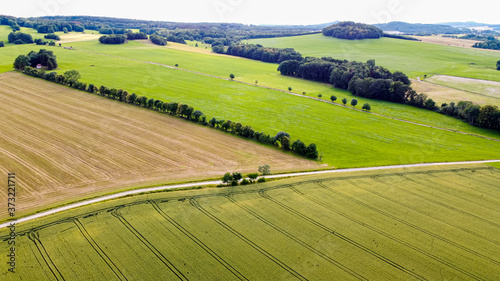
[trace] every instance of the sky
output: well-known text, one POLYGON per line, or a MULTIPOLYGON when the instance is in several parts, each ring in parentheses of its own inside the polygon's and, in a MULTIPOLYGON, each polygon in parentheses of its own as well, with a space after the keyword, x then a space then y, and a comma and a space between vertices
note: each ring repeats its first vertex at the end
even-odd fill
POLYGON ((226 22, 250 24, 291 24, 302 25, 326 23, 347 20, 372 24, 394 21, 403 21, 413 23, 437 23, 457 21, 473 21, 490 24, 500 24, 498 9, 500 5, 497 1, 491 0, 460 1, 454 0, 351 0, 344 1, 294 0, 154 0, 127 1, 85 0, 25 0, 9 1, 3 0, 0 9, 0 14, 22 17, 30 17, 54 15, 85 15, 181 22, 226 22))

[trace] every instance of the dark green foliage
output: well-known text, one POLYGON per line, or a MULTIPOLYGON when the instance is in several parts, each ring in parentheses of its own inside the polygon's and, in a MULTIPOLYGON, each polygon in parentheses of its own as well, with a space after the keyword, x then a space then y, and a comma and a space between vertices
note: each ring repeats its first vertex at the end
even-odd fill
POLYGON ((232 81, 235 77, 235 75, 231 73, 229 76, 232 81))
POLYGON ((124 35, 120 35, 110 34, 112 35, 102 36, 99 38, 99 42, 103 44, 124 44, 127 39, 128 38, 124 35))
POLYGON ((352 40, 357 39, 364 39, 368 38, 377 39, 383 36, 383 31, 380 29, 370 25, 360 23, 356 23, 348 21, 344 21, 330 26, 323 29, 323 35, 343 39, 348 39, 352 40))
POLYGON ((287 60, 295 60, 300 61, 303 59, 302 55, 291 48, 284 49, 264 47, 260 45, 244 44, 240 44, 235 46, 230 46, 226 52, 226 54, 236 56, 243 57, 251 59, 258 60, 265 62, 280 63, 287 60))
POLYGON ((318 153, 316 145, 313 143, 309 145, 306 150, 306 155, 304 155, 308 158, 315 160, 318 158, 318 153))
POLYGON ((370 111, 371 109, 371 107, 369 103, 365 103, 362 107, 362 109, 366 111, 370 111))
POLYGON ((297 140, 292 144, 291 149, 294 151, 298 154, 304 156, 306 155, 306 148, 307 148, 305 144, 302 141, 298 140, 297 140))
MULTIPOLYGON (((499 60, 496 65, 497 70, 500 70, 500 60, 499 60)), ((1 42, 0 43, 2 43, 3 46, 3 42, 1 42)))
POLYGON ((29 44, 34 43, 32 36, 29 34, 18 32, 11 32, 8 36, 8 41, 9 43, 20 44, 29 44))
POLYGON ((435 102, 431 99, 427 99, 424 104, 425 108, 429 109, 430 110, 436 110, 437 108, 435 102))
POLYGON ((0 47, 4 47, 5 46, 3 41, 0 41, 0 47))
POLYGON ((223 175, 225 176, 222 177, 222 181, 224 184, 228 184, 232 182, 233 181, 233 177, 229 172, 223 175))
POLYGON ((34 41, 36 45, 47 45, 48 43, 48 42, 41 39, 35 39, 34 41))
POLYGON ((51 33, 53 34, 48 34, 43 37, 46 39, 60 40, 60 37, 58 35, 51 33))
POLYGON ((413 37, 401 35, 391 34, 384 33, 383 36, 384 37, 398 39, 413 41, 420 41, 422 40, 413 37))
POLYGON ((257 182, 259 183, 263 183, 267 181, 266 180, 264 177, 260 177, 262 178, 259 178, 257 182))
POLYGON ((500 130, 500 112, 497 106, 486 105, 480 109, 480 112, 477 118, 478 125, 481 127, 493 129, 498 130, 500 130))
POLYGON ((373 25, 385 31, 393 31, 397 30, 406 34, 411 34, 415 35, 424 34, 459 34, 463 33, 463 30, 448 25, 438 24, 418 24, 420 23, 414 24, 410 23, 393 21, 388 23, 380 24, 375 24, 373 25))
POLYGON ((342 102, 345 106, 347 103, 347 98, 343 98, 342 101, 342 102))
POLYGON ((153 34, 149 37, 151 41, 151 42, 157 45, 163 46, 167 45, 167 39, 165 37, 154 34, 153 34))
POLYGON ((81 77, 80 73, 78 71, 74 70, 69 70, 71 71, 66 71, 64 74, 66 82, 67 81, 78 81, 81 77))
POLYGON ((330 97, 330 98, 332 102, 335 102, 337 99, 337 97, 333 95, 330 97))
POLYGON ((19 55, 15 60, 13 65, 15 69, 19 70, 23 70, 26 68, 24 67, 30 66, 30 59, 28 56, 24 55, 19 55))
POLYGON ((41 66, 45 66, 50 70, 55 69, 59 66, 58 65, 56 57, 53 53, 53 51, 48 50, 44 49, 40 49, 40 51, 38 52, 31 51, 28 55, 30 59, 30 65, 31 67, 35 67, 39 64, 43 65, 41 66))
POLYGON ((358 103, 357 99, 353 99, 351 100, 351 104, 354 108, 358 103))
POLYGON ((126 35, 128 40, 133 40, 144 39, 148 39, 148 35, 147 34, 142 32, 136 33, 132 32, 128 32, 126 35))
POLYGON ((251 182, 253 182, 258 178, 259 174, 257 173, 250 173, 252 174, 248 174, 248 178, 249 178, 251 182))
POLYGON ((243 179, 240 184, 243 185, 247 185, 251 183, 248 179, 243 179))
POLYGON ((478 48, 496 50, 500 50, 500 40, 499 40, 494 37, 488 37, 488 39, 486 41, 482 42, 478 42, 473 45, 474 48, 478 48))

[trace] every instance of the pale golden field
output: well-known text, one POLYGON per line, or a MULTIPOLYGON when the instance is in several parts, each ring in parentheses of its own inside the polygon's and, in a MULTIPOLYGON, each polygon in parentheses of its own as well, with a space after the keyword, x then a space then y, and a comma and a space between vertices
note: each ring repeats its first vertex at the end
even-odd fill
MULTIPOLYGON (((226 172, 238 171, 245 173, 257 172, 258 165, 269 164, 273 172, 310 169, 320 168, 320 164, 283 153, 278 150, 245 140, 180 119, 75 90, 42 80, 33 78, 18 73, 11 72, 0 74, 0 173, 6 176, 8 172, 17 174, 17 216, 77 200, 125 189, 165 183, 220 177, 226 172)), ((0 221, 7 218, 7 208, 1 208, 0 221)), ((6 202, 6 188, 0 191, 0 201, 6 202)))

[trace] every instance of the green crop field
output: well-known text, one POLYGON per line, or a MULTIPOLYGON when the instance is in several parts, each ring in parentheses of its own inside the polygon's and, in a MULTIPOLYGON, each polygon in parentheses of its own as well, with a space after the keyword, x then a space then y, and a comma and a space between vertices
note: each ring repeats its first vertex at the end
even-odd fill
MULTIPOLYGON (((172 66, 178 63, 180 68, 205 74, 226 77, 236 68, 237 78, 252 83, 257 79, 260 83, 278 88, 284 88, 288 81, 304 91, 309 88, 324 91, 324 98, 328 99, 331 93, 339 93, 339 97, 351 95, 322 84, 281 76, 275 70, 277 65, 244 59, 164 48, 133 42, 118 46, 103 45, 92 41, 72 43, 77 50, 67 50, 52 46, 60 64, 61 72, 72 69, 80 70, 83 82, 124 89, 137 94, 164 100, 186 103, 204 112, 207 116, 228 119, 250 125, 256 130, 274 134, 282 130, 307 143, 316 143, 325 162, 336 167, 351 167, 414 163, 491 159, 500 155, 500 142, 419 126, 300 97, 274 90, 248 85, 154 64, 158 63, 172 66)), ((425 110, 392 103, 370 101, 374 112, 421 123, 499 138, 500 133, 473 127, 458 120, 425 110)), ((5 69, 9 68, 11 63, 18 54, 26 53, 39 46, 8 46, 0 54, 5 69)), ((360 104, 369 101, 360 99, 360 104)), ((308 94, 316 92, 307 90, 308 94)))
POLYGON ((500 81, 500 75, 496 68, 496 63, 499 57, 499 53, 485 50, 454 47, 414 41, 386 38, 371 40, 346 40, 323 36, 322 34, 309 35, 293 37, 249 40, 250 43, 282 48, 293 48, 305 56, 326 57, 359 61, 366 61, 370 59, 375 59, 377 64, 385 67, 393 71, 399 70, 412 77, 438 74, 471 78, 496 81, 500 81))
MULTIPOLYGON (((16 226, 16 274, 8 273, 5 255, 0 264, 0 279, 5 280, 190 280, 276 280, 293 279, 308 280, 496 280, 500 269, 500 213, 497 208, 500 203, 500 170, 486 165, 470 165, 347 173, 303 177, 247 186, 157 193, 111 201, 77 209, 16 226)), ((9 253, 8 230, 0 230, 2 253, 9 253)))

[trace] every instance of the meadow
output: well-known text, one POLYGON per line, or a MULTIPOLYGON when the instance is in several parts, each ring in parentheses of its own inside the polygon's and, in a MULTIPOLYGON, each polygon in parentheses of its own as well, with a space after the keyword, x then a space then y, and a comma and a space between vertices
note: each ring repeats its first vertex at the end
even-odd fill
MULTIPOLYGON (((85 198, 137 187, 220 177, 228 171, 247 173, 257 172, 259 165, 269 164, 275 172, 311 169, 319 169, 320 165, 315 162, 293 156, 272 148, 248 141, 177 118, 81 92, 39 79, 13 72, 0 74, 0 111, 2 115, 0 122, 0 174, 15 173, 19 176, 17 194, 21 203, 17 209, 19 216, 85 198)), ((3 207, 0 211, 0 221, 8 218, 7 209, 3 207)), ((5 202, 7 198, 7 190, 3 188, 0 192, 0 201, 5 202)))
MULTIPOLYGON (((493 159, 500 155, 500 142, 411 124, 306 98, 294 96, 283 92, 194 73, 158 64, 178 62, 180 67, 188 67, 195 71, 211 67, 212 71, 205 74, 213 75, 239 64, 241 68, 249 68, 248 72, 260 73, 259 68, 277 66, 249 60, 152 47, 138 42, 132 42, 119 46, 104 46, 91 41, 73 44, 79 50, 67 50, 53 46, 62 70, 77 69, 82 75, 82 81, 110 87, 121 88, 152 98, 185 103, 201 111, 210 118, 228 119, 250 125, 256 130, 272 134, 285 131, 291 135, 293 140, 298 139, 307 143, 315 143, 322 155, 323 162, 337 168, 432 162, 493 159), (190 63, 195 66, 200 61, 198 68, 182 65, 188 61, 179 62, 183 53, 187 59, 199 58, 190 63), (157 58, 154 63, 149 62, 153 55, 157 58), (127 54, 131 57, 121 57, 127 54), (102 53, 95 53, 100 49, 102 53)), ((416 122, 499 138, 499 133, 474 127, 455 119, 424 110, 391 103, 377 103, 370 101, 375 112, 416 122), (384 105, 384 110, 377 110, 379 105, 384 105)), ((282 77, 300 83, 304 80, 282 77)), ((25 51, 33 46, 23 46, 25 51)), ((322 85, 308 82, 318 87, 322 85)), ((332 88, 323 85, 324 89, 332 88)))
MULTIPOLYGON (((155 193, 110 201, 65 212, 16 226, 16 274, 7 273, 7 262, 0 262, 0 279, 5 280, 163 280, 167 279, 194 280, 250 280, 254 279, 347 280, 496 280, 500 267, 500 215, 498 211, 500 170, 486 165, 453 166, 333 174, 280 180, 252 186, 155 193)), ((0 231, 0 250, 8 252, 8 230, 0 231)))
MULTIPOLYGON (((91 83, 126 89, 137 94, 162 96, 164 92, 170 91, 163 97, 170 98, 178 93, 171 93, 173 88, 179 91, 177 101, 184 102, 184 93, 188 91, 185 87, 189 88, 188 98, 194 98, 196 103, 205 99, 204 88, 200 85, 211 85, 211 89, 217 90, 221 87, 220 92, 228 91, 226 84, 213 80, 200 77, 194 73, 182 73, 157 66, 160 64, 172 69, 178 64, 178 70, 191 71, 226 79, 229 77, 229 73, 234 73, 237 81, 241 81, 254 85, 257 80, 257 85, 283 90, 292 87, 294 93, 301 94, 305 92, 306 96, 329 100, 330 96, 335 95, 339 101, 343 98, 350 100, 354 97, 358 99, 360 106, 365 103, 370 103, 372 107, 372 112, 410 121, 483 135, 495 137, 500 137, 498 133, 474 127, 458 120, 425 110, 393 103, 355 97, 349 92, 333 88, 329 85, 283 76, 277 72, 277 65, 229 56, 213 54, 208 50, 172 43, 165 47, 133 41, 123 45, 113 46, 100 44, 96 40, 81 42, 74 42, 62 45, 72 45, 76 50, 66 50, 56 47, 51 48, 58 57, 60 73, 67 70, 76 69, 82 73, 82 81, 91 83), (191 85, 182 84, 182 80, 189 80, 191 85), (177 81, 177 76, 190 78, 182 78, 177 81)), ((17 55, 35 50, 40 46, 22 46, 14 45, 4 49, 0 54, 0 72, 12 70, 12 62, 17 55)), ((252 91, 256 88, 237 86, 246 91, 252 91)))
POLYGON ((485 50, 474 49, 440 45, 422 42, 385 38, 373 40, 346 40, 323 36, 322 34, 280 38, 258 39, 248 40, 249 43, 281 48, 293 48, 304 56, 325 57, 365 62, 370 59, 375 59, 376 63, 393 71, 401 71, 412 78, 436 75, 437 74, 495 81, 500 82, 500 74, 496 69, 499 53, 485 50))

